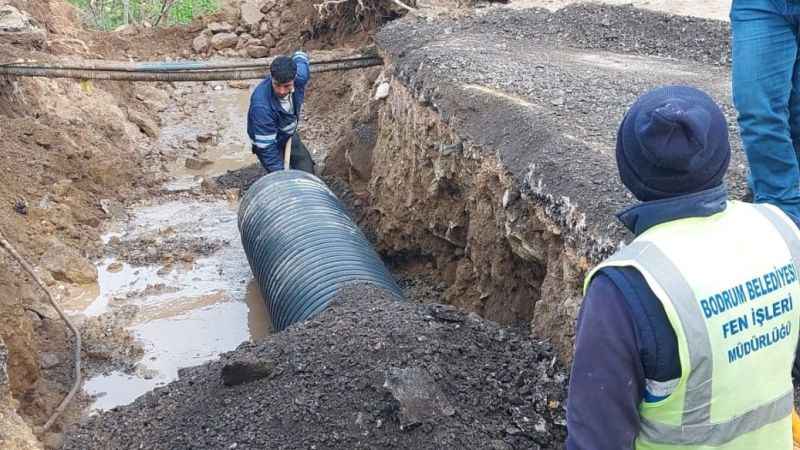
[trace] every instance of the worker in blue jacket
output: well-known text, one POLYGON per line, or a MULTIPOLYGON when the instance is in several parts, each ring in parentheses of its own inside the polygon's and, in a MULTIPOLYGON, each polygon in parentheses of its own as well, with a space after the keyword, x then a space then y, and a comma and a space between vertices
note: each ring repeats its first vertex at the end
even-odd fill
POLYGON ((640 97, 624 117, 617 134, 616 158, 621 181, 641 203, 623 211, 617 217, 637 237, 588 274, 579 317, 567 404, 568 450, 673 449, 682 448, 765 449, 791 450, 792 368, 796 353, 800 286, 797 279, 800 242, 797 220, 772 205, 729 201, 723 181, 731 157, 725 116, 711 98, 692 87, 674 86, 654 90, 640 97))
POLYGON ((248 117, 247 131, 252 144, 252 150, 268 173, 284 170, 284 152, 287 141, 292 138, 290 168, 314 173, 314 161, 299 136, 298 129, 306 86, 310 78, 309 59, 305 52, 297 51, 291 57, 283 56, 276 57, 270 65, 270 74, 256 88, 251 96, 248 117))

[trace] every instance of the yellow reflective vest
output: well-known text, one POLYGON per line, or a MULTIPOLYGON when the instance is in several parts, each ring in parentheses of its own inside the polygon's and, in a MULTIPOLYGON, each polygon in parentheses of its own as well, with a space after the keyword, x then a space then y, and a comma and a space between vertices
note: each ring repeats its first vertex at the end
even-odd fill
POLYGON ((682 372, 678 386, 668 397, 655 403, 642 403, 639 408, 641 425, 635 449, 792 450, 791 416, 793 397, 791 374, 800 326, 800 284, 797 277, 800 264, 800 233, 790 218, 773 206, 729 202, 725 210, 712 216, 680 219, 654 226, 593 270, 586 279, 585 289, 598 269, 614 266, 633 267, 639 271, 662 304, 676 335, 682 372))

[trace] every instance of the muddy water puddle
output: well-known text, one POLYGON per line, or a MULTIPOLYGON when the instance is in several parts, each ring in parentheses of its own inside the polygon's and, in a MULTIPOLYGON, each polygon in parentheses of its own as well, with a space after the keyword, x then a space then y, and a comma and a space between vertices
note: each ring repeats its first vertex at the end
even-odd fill
POLYGON ((175 179, 164 188, 171 191, 187 190, 199 184, 202 178, 219 176, 229 171, 233 171, 257 162, 252 152, 246 133, 246 121, 249 105, 250 93, 256 82, 245 84, 240 83, 239 88, 232 88, 222 82, 203 85, 182 85, 173 94, 175 101, 162 115, 165 124, 161 129, 159 143, 162 148, 169 148, 177 151, 177 159, 167 167, 175 179))
POLYGON ((159 146, 174 159, 167 167, 172 180, 164 186, 165 196, 129 210, 127 220, 111 224, 105 237, 106 258, 98 263, 98 285, 87 289, 72 298, 67 308, 89 318, 133 309, 136 313, 124 326, 144 349, 144 355, 134 367, 89 378, 84 385, 85 392, 96 398, 89 411, 96 412, 127 404, 146 392, 176 379, 180 368, 201 364, 235 348, 244 341, 262 338, 271 332, 270 320, 242 248, 237 227, 237 203, 199 195, 185 195, 175 191, 197 190, 201 181, 256 162, 249 148, 245 127, 250 90, 235 89, 221 83, 179 85, 170 93, 172 101, 163 114, 159 146))
POLYGON ((112 232, 104 237, 113 255, 98 264, 99 277, 98 294, 92 302, 70 305, 73 312, 81 312, 88 317, 98 316, 122 307, 136 307, 136 314, 127 328, 144 348, 144 356, 133 373, 113 372, 90 378, 84 385, 85 391, 96 398, 91 410, 104 410, 129 403, 147 391, 176 379, 180 368, 201 364, 235 348, 244 341, 262 338, 270 332, 269 317, 256 284, 252 277, 239 239, 236 221, 236 206, 224 201, 180 200, 135 208, 128 222, 114 225, 112 232))

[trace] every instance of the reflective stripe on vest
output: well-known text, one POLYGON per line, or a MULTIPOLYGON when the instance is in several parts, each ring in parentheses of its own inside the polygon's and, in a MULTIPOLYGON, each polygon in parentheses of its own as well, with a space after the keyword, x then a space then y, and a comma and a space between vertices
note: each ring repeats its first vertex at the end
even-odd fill
MULTIPOLYGON (((691 285, 669 256, 662 249, 664 245, 679 245, 683 241, 669 230, 670 223, 661 226, 661 231, 652 234, 646 233, 593 270, 586 279, 586 285, 600 268, 612 266, 634 266, 645 278, 653 291, 662 302, 678 338, 683 372, 681 383, 682 405, 670 404, 680 415, 680 423, 670 424, 649 417, 658 414, 647 408, 642 409, 640 433, 637 448, 693 448, 709 446, 721 446, 767 425, 787 420, 792 410, 793 394, 789 373, 791 362, 774 365, 786 371, 785 381, 781 376, 782 385, 764 388, 772 397, 760 399, 747 410, 731 411, 727 420, 712 420, 712 400, 714 396, 714 355, 706 316, 691 285)), ((682 219, 687 221, 677 229, 677 233, 685 232, 687 228, 702 233, 720 229, 715 227, 731 225, 721 217, 732 209, 736 210, 735 221, 741 220, 742 239, 753 237, 743 235, 752 230, 771 231, 773 236, 765 236, 765 254, 786 255, 794 267, 795 279, 800 261, 800 235, 796 228, 782 212, 767 205, 752 206, 731 202, 727 211, 706 220, 702 218, 682 219), (759 218, 769 219, 770 227, 759 218), (746 220, 754 220, 749 228, 746 220)), ((792 338, 792 351, 782 355, 791 360, 796 341, 799 312, 792 307, 793 311, 785 313, 794 327, 786 338, 792 338)), ((791 449, 790 425, 784 431, 781 423, 782 434, 772 437, 772 441, 781 443, 775 450, 791 449)), ((796 280, 782 287, 790 292, 790 304, 793 293, 800 302, 800 289, 796 280)), ((745 373, 743 378, 758 384, 758 374, 745 373)), ((720 241, 709 236, 711 250, 720 241)), ((760 255, 741 255, 745 258, 767 257, 760 255)), ((750 313, 750 308, 739 307, 745 315, 750 313)), ((720 261, 719 265, 724 271, 727 261, 720 261)), ((713 273, 716 264, 710 264, 709 273, 713 273)), ((757 305, 760 298, 748 302, 757 305)), ((717 370, 733 370, 724 367, 717 370)))

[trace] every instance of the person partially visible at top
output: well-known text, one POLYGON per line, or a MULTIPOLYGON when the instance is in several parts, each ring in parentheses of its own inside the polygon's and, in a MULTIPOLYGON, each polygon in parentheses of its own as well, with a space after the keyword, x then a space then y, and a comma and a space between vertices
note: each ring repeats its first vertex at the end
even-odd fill
POLYGON ((769 203, 796 217, 800 217, 800 165, 797 158, 800 153, 800 0, 733 0, 730 15, 732 39, 732 87, 733 101, 738 113, 738 121, 742 142, 749 164, 748 184, 754 203, 769 203))

